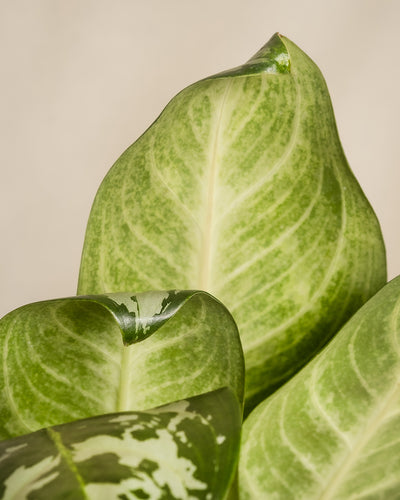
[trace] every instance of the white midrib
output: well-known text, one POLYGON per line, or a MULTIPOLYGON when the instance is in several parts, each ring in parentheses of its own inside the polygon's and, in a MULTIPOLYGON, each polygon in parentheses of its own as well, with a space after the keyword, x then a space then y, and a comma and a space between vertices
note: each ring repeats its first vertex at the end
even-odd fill
POLYGON ((319 500, 328 500, 335 498, 338 488, 343 484, 343 480, 353 465, 360 456, 362 450, 365 446, 368 443, 387 415, 387 411, 398 398, 400 391, 400 381, 398 381, 383 402, 379 409, 369 421, 360 438, 355 446, 349 453, 344 461, 339 468, 334 474, 326 485, 324 490, 319 497, 319 500))
POLYGON ((132 346, 122 346, 121 361, 120 376, 119 385, 119 389, 117 401, 117 412, 125 411, 130 410, 130 393, 131 389, 130 388, 131 376, 130 371, 132 351, 132 346))
POLYGON ((214 139, 211 146, 209 175, 206 182, 207 188, 205 207, 205 214, 203 226, 203 234, 199 265, 198 289, 211 292, 212 253, 213 255, 215 232, 214 228, 215 222, 216 188, 219 162, 217 158, 221 132, 221 127, 224 108, 227 97, 233 81, 230 79, 226 86, 224 94, 222 98, 218 115, 215 126, 214 139))

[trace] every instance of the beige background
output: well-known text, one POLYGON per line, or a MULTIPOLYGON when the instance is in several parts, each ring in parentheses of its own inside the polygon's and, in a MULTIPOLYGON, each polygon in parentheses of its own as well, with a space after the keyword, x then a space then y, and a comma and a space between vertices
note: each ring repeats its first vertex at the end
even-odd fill
POLYGON ((400 273, 399 191, 400 33, 400 2, 359 0, 246 0, 157 0, 0 0, 0 59, 1 63, 0 98, 1 175, 0 190, 0 316, 18 306, 32 301, 75 294, 81 249, 88 213, 98 185, 114 161, 151 123, 174 94, 193 81, 244 62, 265 43, 274 32, 279 31, 293 40, 315 60, 325 75, 334 105, 340 135, 349 163, 380 219, 387 247, 390 278, 400 273))

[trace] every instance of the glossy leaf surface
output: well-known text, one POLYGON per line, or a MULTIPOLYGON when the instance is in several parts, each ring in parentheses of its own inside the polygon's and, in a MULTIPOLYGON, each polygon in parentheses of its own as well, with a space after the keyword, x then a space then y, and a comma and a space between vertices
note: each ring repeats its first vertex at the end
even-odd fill
POLYGON ((238 332, 232 317, 223 305, 208 294, 194 291, 168 291, 137 294, 119 293, 100 296, 75 297, 29 304, 6 315, 0 322, 0 350, 2 357, 0 372, 0 439, 21 435, 46 427, 100 414, 150 408, 227 386, 233 389, 240 401, 243 396, 243 356, 238 332))
POLYGON ((119 159, 104 180, 97 194, 89 220, 80 272, 79 293, 99 293, 133 289, 144 291, 149 289, 188 288, 205 289, 220 299, 232 313, 239 327, 246 361, 246 399, 249 408, 280 385, 305 363, 386 280, 385 254, 380 229, 374 214, 349 168, 339 140, 328 91, 319 69, 298 47, 284 37, 276 35, 249 62, 237 68, 203 80, 185 89, 171 101, 157 120, 119 159))
POLYGON ((3 500, 32 498, 36 500, 63 499, 107 500, 114 499, 185 499, 224 500, 234 474, 240 439, 241 409, 236 397, 229 389, 223 389, 144 412, 128 412, 104 415, 38 431, 34 433, 0 443, 0 495, 3 500))
POLYGON ((310 500, 389 499, 399 498, 400 482, 400 276, 387 285, 359 310, 323 351, 283 387, 254 410, 244 424, 240 469, 241 500, 254 499, 310 500))

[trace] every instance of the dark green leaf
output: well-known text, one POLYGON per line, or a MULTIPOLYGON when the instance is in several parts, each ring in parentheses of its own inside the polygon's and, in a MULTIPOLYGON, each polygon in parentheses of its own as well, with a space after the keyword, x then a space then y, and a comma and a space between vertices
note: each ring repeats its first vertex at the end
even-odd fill
POLYGON ((0 443, 0 495, 2 499, 56 500, 60 499, 121 500, 144 499, 187 499, 222 500, 226 496, 235 472, 240 438, 241 408, 234 393, 227 388, 143 412, 128 412, 104 415, 45 429, 0 443))

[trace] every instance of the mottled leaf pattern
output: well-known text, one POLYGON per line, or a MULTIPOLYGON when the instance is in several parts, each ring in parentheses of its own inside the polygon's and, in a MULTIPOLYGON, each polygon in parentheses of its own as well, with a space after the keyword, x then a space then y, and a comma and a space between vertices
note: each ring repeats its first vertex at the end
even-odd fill
POLYGON ((231 311, 239 327, 246 360, 246 396, 248 408, 278 387, 313 356, 353 313, 386 282, 385 254, 379 226, 372 210, 349 169, 339 141, 329 96, 324 80, 315 64, 287 38, 276 35, 247 64, 201 81, 187 88, 171 101, 157 120, 121 157, 107 175, 97 194, 89 220, 80 272, 79 294, 100 293, 133 289, 138 290, 178 288, 203 289, 218 297, 231 311))
POLYGON ((226 308, 207 293, 192 291, 168 291, 137 294, 120 293, 96 296, 85 296, 34 303, 20 308, 5 316, 0 322, 0 350, 2 357, 0 372, 0 439, 21 435, 45 427, 105 413, 128 410, 140 410, 150 408, 227 386, 234 390, 239 400, 243 399, 243 356, 236 325, 226 308))
POLYGON ((224 500, 234 474, 240 439, 241 407, 234 393, 227 388, 144 412, 128 412, 104 415, 42 430, 0 443, 0 497, 4 500, 26 499, 45 500, 54 499, 119 500, 147 499, 224 500))
POLYGON ((254 410, 244 424, 239 483, 241 488, 241 500, 253 499, 311 500, 396 499, 400 498, 400 276, 387 285, 362 307, 319 355, 283 387, 254 410))

